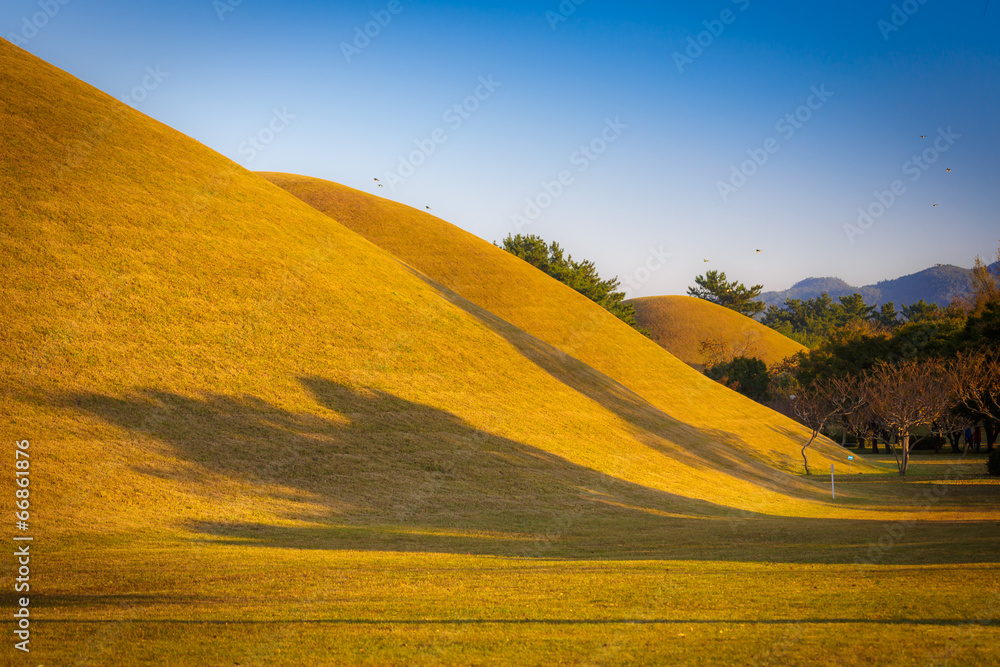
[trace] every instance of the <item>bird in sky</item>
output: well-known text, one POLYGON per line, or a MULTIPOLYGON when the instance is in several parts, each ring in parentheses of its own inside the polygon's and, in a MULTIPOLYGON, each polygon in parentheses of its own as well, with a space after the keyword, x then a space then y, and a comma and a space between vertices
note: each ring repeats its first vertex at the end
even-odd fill
POLYGON ((378 178, 374 178, 375 183, 376 182, 379 182, 379 179, 378 178))
POLYGON ((706 263, 709 263, 710 261, 711 260, 707 259, 707 258, 703 260, 705 264, 706 263))
POLYGON ((756 252, 756 254, 761 254, 762 252, 762 250, 761 249, 757 249, 756 252))
POLYGON ((381 188, 384 186, 380 183, 379 185, 378 183, 378 187, 381 188))
POLYGON ((937 204, 933 204, 934 207, 936 207, 939 205, 937 204))
POLYGON ((425 210, 431 210, 431 207, 429 206, 424 207, 427 209, 425 210))
POLYGON ((951 168, 946 168, 946 172, 949 173, 951 173, 951 168))
POLYGON ((926 135, 920 135, 921 140, 926 138, 926 135))

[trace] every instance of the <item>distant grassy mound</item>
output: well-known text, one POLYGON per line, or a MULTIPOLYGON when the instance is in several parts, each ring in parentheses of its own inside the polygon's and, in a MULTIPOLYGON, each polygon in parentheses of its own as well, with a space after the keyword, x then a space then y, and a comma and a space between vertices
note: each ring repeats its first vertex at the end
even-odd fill
POLYGON ((638 325, 650 332, 652 339, 681 360, 699 370, 704 368, 706 360, 700 345, 706 341, 721 341, 725 348, 742 356, 757 357, 770 366, 807 348, 754 320, 732 310, 704 300, 688 296, 659 296, 633 299, 627 302, 634 305, 638 325))
MULTIPOLYGON (((596 395, 591 388, 570 377, 563 380, 646 432, 668 438, 670 450, 682 460, 699 459, 698 467, 747 470, 748 460, 790 471, 799 470, 798 451, 808 434, 799 425, 711 381, 581 295, 503 250, 427 213, 330 182, 305 177, 271 173, 262 175, 389 251, 438 284, 579 361, 619 384, 613 395, 596 395)), ((827 442, 816 452, 819 457, 841 458, 842 452, 827 442)), ((565 370, 542 363, 552 374, 564 379, 565 370)), ((522 341, 510 340, 527 354, 535 355, 522 341)))

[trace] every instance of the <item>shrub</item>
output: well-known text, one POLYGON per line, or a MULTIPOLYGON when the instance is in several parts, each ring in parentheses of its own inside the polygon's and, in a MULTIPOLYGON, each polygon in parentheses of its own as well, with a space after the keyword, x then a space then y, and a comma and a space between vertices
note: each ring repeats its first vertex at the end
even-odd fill
POLYGON ((756 358, 738 357, 731 362, 718 364, 706 370, 704 375, 758 402, 762 403, 768 399, 769 377, 766 364, 761 360, 756 358))

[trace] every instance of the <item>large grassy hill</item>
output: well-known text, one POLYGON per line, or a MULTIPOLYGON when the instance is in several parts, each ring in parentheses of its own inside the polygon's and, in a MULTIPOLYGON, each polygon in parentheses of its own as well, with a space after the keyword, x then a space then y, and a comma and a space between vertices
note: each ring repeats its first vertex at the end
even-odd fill
MULTIPOLYGON (((779 469, 797 471, 801 428, 704 379, 579 295, 486 243, 467 237, 476 250, 450 279, 413 260, 447 290, 316 209, 208 149, 9 45, 2 44, 2 165, 2 348, 3 398, 12 430, 38 442, 40 471, 49 476, 40 524, 53 531, 181 530, 227 522, 348 519, 391 523, 420 496, 420 522, 499 529, 496 512, 510 513, 502 526, 525 526, 587 496, 586 488, 620 482, 659 493, 663 503, 711 512, 750 508, 781 514, 823 513, 819 489, 779 469), (497 272, 531 296, 528 308, 509 308, 518 291, 495 289, 497 272), (494 295, 472 304, 449 290, 494 295)), ((415 248, 446 247, 462 234, 424 214, 424 229, 409 227, 415 248)), ((409 226, 411 210, 397 207, 393 225, 409 226)), ((818 461, 841 455, 829 444, 812 454, 818 461)), ((364 205, 394 207, 369 197, 364 205)), ((439 266, 453 264, 439 251, 439 266)))
POLYGON ((628 303, 634 304, 637 324, 651 333, 652 339, 686 363, 700 370, 704 368, 705 358, 701 348, 703 341, 720 340, 728 350, 761 359, 769 366, 806 349, 800 344, 765 326, 754 320, 732 310, 704 300, 688 296, 661 296, 632 299, 628 303))
MULTIPOLYGON (((642 662, 652 652, 699 664, 718 653, 719 632, 744 633, 728 648, 731 660, 751 661, 783 638, 784 626, 747 633, 747 624, 787 609, 812 620, 799 648, 803 655, 827 648, 827 615, 854 620, 895 598, 870 581, 849 586, 852 558, 894 518, 918 512, 941 525, 910 527, 911 542, 879 558, 948 569, 921 592, 943 617, 970 618, 977 612, 968 590, 996 585, 984 568, 953 573, 954 563, 978 563, 997 550, 993 516, 964 514, 964 501, 988 499, 989 486, 969 486, 930 507, 902 486, 864 484, 885 466, 856 462, 865 482, 839 487, 835 502, 822 480, 798 475, 803 429, 718 386, 583 298, 523 263, 429 216, 325 183, 315 187, 343 199, 341 210, 317 207, 0 39, 0 423, 7 442, 1 491, 12 509, 14 441, 30 440, 30 498, 31 574, 32 664, 545 664, 642 662), (971 526, 980 541, 956 557, 948 545, 971 526), (810 606, 819 587, 837 599, 838 609, 810 606), (692 649, 664 640, 687 631, 692 649)), ((906 624, 906 635, 942 641, 954 628, 906 624)), ((844 457, 830 442, 810 454, 818 467, 844 457)), ((900 586, 914 585, 912 569, 884 573, 900 586)), ((8 555, 1 574, 10 585, 18 567, 8 555)), ((16 597, 9 587, 0 602, 12 611, 16 597)))
MULTIPOLYGON (((730 467, 736 460, 749 460, 790 471, 799 469, 798 451, 808 434, 797 424, 711 381, 579 294, 495 246, 425 212, 326 181, 293 175, 263 174, 271 180, 393 254, 447 290, 492 313, 521 330, 593 368, 621 386, 611 408, 647 433, 656 433, 681 446, 673 451, 684 460, 700 459, 699 467, 730 467)), ((816 452, 818 459, 840 460, 843 454, 826 442, 816 452)), ((591 389, 580 386, 581 391, 593 396, 591 389)))

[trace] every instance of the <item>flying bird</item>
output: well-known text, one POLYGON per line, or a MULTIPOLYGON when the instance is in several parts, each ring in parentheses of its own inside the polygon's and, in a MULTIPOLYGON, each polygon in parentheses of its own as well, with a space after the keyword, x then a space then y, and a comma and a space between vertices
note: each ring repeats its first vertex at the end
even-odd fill
POLYGON ((937 204, 933 204, 933 207, 937 207, 939 205, 937 204))
POLYGON ((705 263, 709 263, 710 261, 709 259, 705 259, 703 260, 705 263))
POLYGON ((378 178, 374 178, 375 183, 376 182, 379 182, 379 179, 378 178))
POLYGON ((946 172, 949 173, 951 173, 951 168, 946 168, 946 172))
POLYGON ((926 138, 926 135, 920 135, 921 140, 926 138))
POLYGON ((762 252, 762 250, 761 249, 757 249, 756 252, 756 254, 761 254, 762 252))
POLYGON ((381 188, 384 186, 380 183, 379 185, 378 183, 378 187, 381 188))
POLYGON ((431 210, 431 207, 429 206, 424 207, 427 209, 425 210, 431 210))

